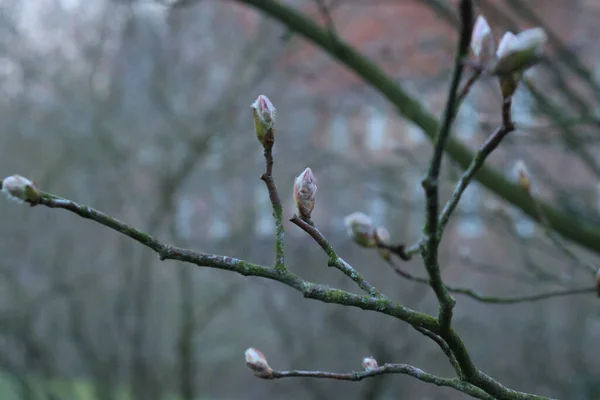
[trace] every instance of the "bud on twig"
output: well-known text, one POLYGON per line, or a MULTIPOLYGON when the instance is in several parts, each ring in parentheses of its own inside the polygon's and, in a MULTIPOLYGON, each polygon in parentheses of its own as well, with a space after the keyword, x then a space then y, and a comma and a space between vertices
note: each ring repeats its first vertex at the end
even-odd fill
POLYGON ((362 361, 362 366, 366 371, 370 371, 374 370, 378 368, 378 364, 376 360, 372 357, 365 357, 362 361))
POLYGON ((255 372, 255 375, 265 379, 270 379, 272 372, 272 370, 268 364, 265 356, 258 350, 254 348, 248 348, 245 352, 245 357, 246 365, 255 372))
MULTIPOLYGON (((499 81, 502 94, 503 98, 506 99, 512 96, 516 90, 519 82, 521 78, 521 73, 515 72, 516 73, 507 74, 499 76, 499 81)), ((503 55, 509 54, 511 46, 513 46, 516 40, 516 36, 511 32, 506 32, 502 38, 498 47, 496 55, 499 60, 503 55)))
POLYGON ((529 193, 531 186, 530 175, 525 164, 522 160, 518 160, 515 165, 515 168, 517 176, 517 182, 519 187, 525 191, 529 193))
POLYGON ((547 41, 547 35, 543 28, 532 28, 515 35, 510 32, 506 32, 498 48, 497 55, 498 60, 490 72, 496 75, 503 76, 510 75, 514 73, 521 73, 528 68, 539 62, 543 54, 547 41))
MULTIPOLYGON (((390 245, 390 235, 388 230, 384 227, 378 227, 375 232, 375 240, 378 245, 390 245)), ((383 259, 390 262, 391 258, 391 254, 390 250, 383 248, 378 248, 378 252, 383 259)))
POLYGON ((274 135, 273 128, 276 117, 276 112, 275 108, 269 99, 265 95, 260 95, 251 106, 253 110, 254 121, 256 134, 259 141, 264 147, 270 149, 274 143, 274 135))
POLYGON ((495 44, 491 29, 486 19, 481 15, 477 18, 472 35, 471 46, 473 53, 477 62, 484 65, 493 59, 494 56, 495 44))
POLYGON ((35 186, 31 180, 19 175, 13 175, 1 181, 2 186, 1 191, 6 195, 9 200, 19 203, 23 203, 25 201, 34 202, 38 200, 40 195, 39 191, 35 186))
POLYGON ((345 217, 344 222, 348 236, 356 243, 361 246, 369 248, 376 247, 375 234, 375 228, 372 219, 364 213, 356 212, 345 217))
POLYGON ((316 180, 310 168, 306 168, 294 181, 293 192, 293 196, 296 207, 300 217, 304 220, 310 220, 312 212, 314 208, 317 189, 316 180))

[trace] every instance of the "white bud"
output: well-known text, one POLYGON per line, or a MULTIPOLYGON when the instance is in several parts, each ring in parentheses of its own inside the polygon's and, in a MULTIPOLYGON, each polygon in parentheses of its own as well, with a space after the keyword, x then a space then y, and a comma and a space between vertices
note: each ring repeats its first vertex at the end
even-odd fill
POLYGON ((508 31, 502 39, 498 48, 497 55, 498 59, 496 65, 492 68, 491 73, 498 75, 509 75, 515 73, 521 73, 526 69, 537 63, 542 58, 547 41, 547 35, 544 29, 540 28, 534 28, 523 31, 516 36, 508 31))
POLYGON ((378 364, 376 360, 372 357, 365 357, 362 361, 362 366, 366 371, 370 371, 374 370, 378 368, 378 364))
POLYGON ((344 222, 347 234, 354 242, 363 247, 367 247, 371 248, 376 246, 375 229, 372 219, 364 213, 356 212, 345 217, 344 222))
POLYGON ((245 352, 245 357, 246 365, 255 372, 257 376, 264 378, 269 378, 272 372, 272 371, 267 361, 265 356, 258 350, 254 348, 248 348, 245 352))
POLYGON ((1 191, 6 195, 9 200, 19 203, 23 203, 25 201, 33 201, 39 198, 39 192, 31 180, 19 175, 13 175, 1 181, 2 187, 1 191))
POLYGON ((494 52, 495 44, 491 29, 485 17, 479 15, 475 23, 472 35, 471 46, 473 52, 477 61, 483 64, 485 64, 493 58, 494 52))

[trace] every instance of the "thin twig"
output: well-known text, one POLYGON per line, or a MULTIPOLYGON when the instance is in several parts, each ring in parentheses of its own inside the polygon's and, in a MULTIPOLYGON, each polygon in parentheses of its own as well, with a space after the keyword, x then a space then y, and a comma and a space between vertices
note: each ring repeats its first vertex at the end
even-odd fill
POLYGON ((411 376, 422 381, 444 387, 451 387, 459 391, 467 394, 475 398, 487 400, 494 400, 494 398, 475 386, 459 379, 453 378, 443 378, 427 373, 420 369, 410 365, 404 364, 390 364, 388 363, 376 368, 359 372, 342 373, 319 371, 306 371, 296 370, 284 371, 272 370, 269 374, 264 376, 265 379, 275 379, 297 377, 304 377, 352 381, 360 381, 364 379, 387 374, 402 374, 411 376))
POLYGON ((388 250, 397 256, 404 261, 410 261, 413 257, 421 252, 425 242, 423 238, 416 243, 408 247, 403 244, 393 245, 389 245, 384 243, 378 242, 377 245, 378 248, 388 250))
POLYGON ((440 348, 447 357, 451 365, 457 374, 460 379, 463 379, 463 374, 459 364, 456 358, 451 349, 443 338, 428 330, 420 327, 415 327, 416 330, 433 340, 440 348))
POLYGON ((440 239, 451 215, 456 208, 464 192, 475 175, 483 165, 486 159, 499 145, 504 138, 515 129, 511 116, 511 99, 504 100, 502 115, 503 121, 502 126, 498 127, 488 138, 479 149, 471 163, 459 180, 451 198, 446 204, 439 218, 437 235, 440 239))
POLYGON ((442 160, 446 144, 450 134, 453 121, 456 114, 456 107, 458 99, 458 88, 464 68, 463 61, 468 54, 473 26, 473 8, 470 1, 464 0, 460 3, 461 30, 458 40, 458 45, 455 58, 451 84, 449 90, 442 123, 435 142, 433 155, 430 164, 429 172, 423 181, 426 197, 426 222, 425 231, 427 238, 426 247, 423 252, 425 266, 430 278, 430 284, 437 297, 440 307, 438 318, 443 332, 449 332, 455 301, 447 290, 442 280, 438 259, 438 252, 439 238, 438 232, 439 186, 439 178, 442 160))
MULTIPOLYGON (((445 285, 448 292, 467 296, 478 302, 496 304, 513 304, 527 302, 532 302, 557 297, 594 293, 595 287, 588 287, 554 290, 536 294, 510 297, 491 296, 479 293, 473 289, 449 285, 445 285)), ((425 284, 429 285, 429 281, 427 278, 416 276, 402 269, 393 263, 388 263, 398 275, 407 280, 421 284, 425 284)))
POLYGON ((328 266, 338 269, 352 280, 364 291, 370 295, 376 297, 380 297, 381 293, 372 285, 367 281, 350 265, 341 258, 340 258, 327 240, 315 226, 306 222, 296 215, 295 215, 289 220, 308 234, 322 249, 328 255, 328 266))
POLYGON ((263 180, 267 188, 272 206, 276 230, 275 259, 274 264, 274 268, 278 271, 282 272, 286 270, 285 263, 283 215, 283 208, 272 174, 274 161, 272 154, 272 145, 265 147, 264 154, 266 165, 265 173, 261 176, 261 180, 263 180))

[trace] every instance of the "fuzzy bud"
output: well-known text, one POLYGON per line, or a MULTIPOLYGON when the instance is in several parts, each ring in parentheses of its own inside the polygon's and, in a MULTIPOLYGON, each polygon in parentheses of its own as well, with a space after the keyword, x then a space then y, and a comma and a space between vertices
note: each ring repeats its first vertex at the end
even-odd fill
POLYGON ((306 168, 299 176, 295 178, 293 189, 293 196, 296 208, 300 217, 304 220, 310 220, 312 212, 314 208, 317 189, 316 180, 310 168, 306 168))
POLYGON ((530 192, 531 186, 530 175, 527 168, 525 164, 522 160, 518 160, 515 165, 515 169, 517 177, 517 183, 520 188, 527 192, 530 192))
POLYGON ((372 219, 364 213, 356 212, 345 217, 344 222, 347 234, 354 242, 363 247, 371 248, 377 245, 375 238, 375 228, 372 219))
POLYGON ((471 48, 477 61, 482 64, 487 64, 494 56, 495 44, 491 29, 485 17, 480 15, 476 20, 472 35, 471 44, 471 48))
POLYGON ((256 134, 259 141, 263 146, 265 148, 271 149, 274 143, 274 135, 273 128, 276 117, 276 109, 268 98, 264 95, 260 95, 251 106, 253 110, 253 114, 256 134))
POLYGON ((245 358, 246 364, 249 368, 253 370, 257 376, 265 379, 269 379, 271 377, 272 371, 267 361, 265 356, 258 350, 254 348, 248 348, 245 352, 245 358))
POLYGON ((493 74, 503 76, 510 75, 514 73, 521 73, 526 69, 537 63, 543 55, 547 40, 547 35, 544 29, 540 28, 532 28, 515 35, 510 32, 505 33, 498 48, 497 55, 498 60, 490 72, 493 74))
POLYGON ((1 181, 1 191, 7 196, 9 200, 19 203, 23 203, 24 201, 33 202, 37 201, 41 194, 32 181, 20 175, 13 175, 1 181))
MULTIPOLYGON (((378 227, 375 232, 375 240, 378 246, 386 245, 388 246, 391 244, 389 231, 384 227, 378 227)), ((390 250, 383 248, 379 248, 378 251, 381 257, 388 262, 391 261, 391 254, 390 250)))
POLYGON ((370 371, 374 370, 378 368, 378 364, 376 360, 372 357, 365 357, 362 361, 362 366, 366 371, 370 371))

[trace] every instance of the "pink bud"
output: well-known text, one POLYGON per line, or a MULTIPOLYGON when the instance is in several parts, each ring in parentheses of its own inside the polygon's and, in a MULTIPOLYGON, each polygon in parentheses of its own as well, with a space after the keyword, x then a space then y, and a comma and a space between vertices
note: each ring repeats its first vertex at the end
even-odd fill
POLYGON ((248 348, 245 352, 245 358, 246 364, 249 368, 253 370, 257 376, 267 379, 271 377, 272 370, 268 364, 265 356, 258 350, 254 348, 248 348))
POLYGON ((364 213, 356 212, 345 217, 344 222, 347 234, 354 242, 363 247, 371 248, 376 246, 375 233, 375 228, 372 219, 364 213))
POLYGON ((260 95, 251 106, 253 110, 255 129, 258 139, 264 147, 272 147, 274 138, 272 129, 274 125, 276 117, 276 109, 268 98, 264 95, 260 95))
POLYGON ((372 357, 365 357, 362 361, 362 366, 366 371, 370 371, 374 370, 378 368, 378 364, 376 360, 372 357))
POLYGON ((486 19, 480 15, 477 19, 473 30, 471 43, 471 47, 477 61, 483 64, 485 64, 493 58, 495 44, 491 29, 486 19))
POLYGON ((35 186, 31 180, 19 175, 13 175, 1 181, 1 190, 8 198, 8 199, 22 204, 25 201, 34 201, 38 199, 40 195, 39 191, 35 186))
POLYGON ((310 219, 312 212, 314 208, 317 189, 316 180, 310 168, 306 168, 294 181, 293 192, 293 196, 296 207, 300 217, 306 220, 310 219))

